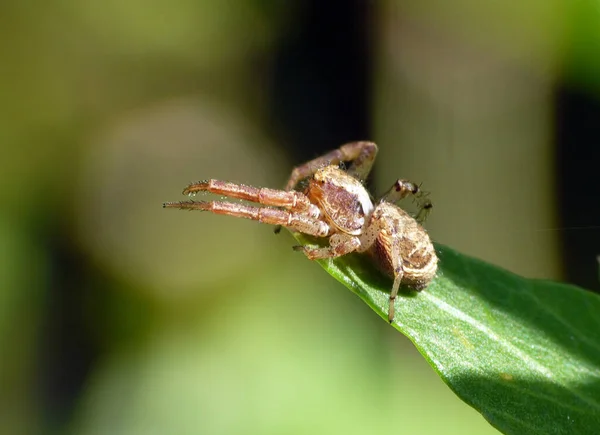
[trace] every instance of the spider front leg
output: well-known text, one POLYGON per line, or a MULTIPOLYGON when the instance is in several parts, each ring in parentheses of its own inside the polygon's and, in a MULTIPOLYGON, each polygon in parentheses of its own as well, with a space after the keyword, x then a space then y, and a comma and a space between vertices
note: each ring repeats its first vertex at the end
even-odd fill
POLYGON ((319 169, 324 166, 332 164, 338 164, 345 161, 352 162, 347 172, 361 180, 366 178, 370 171, 376 156, 378 149, 376 143, 365 141, 358 141, 344 144, 339 148, 329 152, 300 166, 294 168, 284 190, 289 191, 294 189, 301 180, 311 176, 319 169))
POLYGON ((251 186, 212 179, 189 184, 182 192, 185 195, 194 195, 198 192, 207 192, 215 194, 257 203, 269 206, 282 207, 297 212, 307 212, 309 216, 316 218, 320 216, 320 211, 316 205, 312 204, 306 196, 300 192, 278 190, 267 188, 259 188, 251 186))
POLYGON ((421 224, 426 220, 432 208, 432 204, 428 197, 429 193, 421 190, 420 186, 407 180, 398 179, 394 184, 379 200, 391 203, 396 203, 412 195, 419 208, 418 213, 414 217, 417 222, 421 224))
POLYGON ((294 213, 289 211, 266 207, 255 207, 236 203, 217 201, 193 201, 172 202, 167 202, 163 204, 163 208, 174 208, 188 210, 208 211, 212 213, 244 218, 258 221, 267 224, 284 226, 294 231, 318 237, 325 237, 329 235, 330 229, 328 224, 312 217, 306 214, 298 213, 294 213))

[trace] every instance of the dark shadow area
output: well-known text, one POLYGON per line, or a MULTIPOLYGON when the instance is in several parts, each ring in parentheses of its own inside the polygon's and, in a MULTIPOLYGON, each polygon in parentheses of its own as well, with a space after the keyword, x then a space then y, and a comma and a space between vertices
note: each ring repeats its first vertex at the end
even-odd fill
POLYGON ((90 335, 90 324, 88 305, 88 300, 93 299, 98 303, 104 296, 91 286, 90 266, 87 258, 71 240, 68 229, 57 227, 50 227, 43 236, 51 267, 48 283, 46 311, 43 322, 40 343, 41 347, 38 361, 40 397, 44 405, 45 416, 51 427, 60 427, 68 422, 88 376, 101 352, 96 341, 90 335))
POLYGON ((595 98, 590 92, 563 85, 557 92, 556 101, 557 183, 560 208, 559 213, 561 221, 559 225, 563 251, 563 260, 566 273, 566 280, 586 288, 600 291, 599 265, 596 258, 600 253, 600 182, 599 174, 600 162, 600 99, 595 98))
POLYGON ((371 74, 372 60, 369 37, 372 2, 361 0, 320 2, 316 0, 302 2, 297 2, 298 20, 276 49, 272 62, 272 77, 270 93, 271 122, 277 134, 280 145, 291 155, 294 162, 300 163, 311 159, 348 141, 370 138, 370 118, 371 74))

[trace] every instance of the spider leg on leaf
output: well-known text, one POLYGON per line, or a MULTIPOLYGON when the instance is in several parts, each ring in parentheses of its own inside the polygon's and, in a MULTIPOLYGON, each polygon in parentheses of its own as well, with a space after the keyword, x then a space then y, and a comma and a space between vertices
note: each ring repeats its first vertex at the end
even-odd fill
POLYGON ((389 273, 394 279, 392 288, 390 292, 388 307, 388 322, 392 323, 395 313, 395 303, 404 274, 403 263, 403 259, 401 253, 401 238, 398 232, 400 230, 397 215, 388 212, 390 206, 380 205, 375 210, 364 233, 360 237, 361 246, 358 252, 362 252, 369 251, 382 260, 383 264, 387 265, 389 273))
POLYGON ((297 246, 294 246, 294 250, 303 252, 310 260, 330 258, 333 258, 345 255, 355 251, 360 248, 360 240, 358 237, 340 233, 335 233, 329 239, 329 247, 315 248, 301 245, 297 246))

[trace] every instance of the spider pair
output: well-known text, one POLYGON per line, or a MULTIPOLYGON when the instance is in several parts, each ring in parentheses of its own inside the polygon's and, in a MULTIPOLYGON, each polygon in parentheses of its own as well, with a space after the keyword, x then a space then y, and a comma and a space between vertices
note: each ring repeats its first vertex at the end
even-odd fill
POLYGON ((407 180, 397 180, 387 193, 374 205, 363 183, 372 168, 378 149, 374 142, 360 141, 344 144, 339 148, 293 169, 285 190, 260 188, 213 179, 190 184, 183 190, 183 194, 190 195, 202 191, 244 200, 263 205, 263 207, 220 201, 185 201, 164 203, 162 207, 193 210, 198 210, 256 220, 262 223, 283 226, 293 231, 321 238, 328 238, 329 247, 294 246, 295 250, 302 251, 310 260, 338 257, 354 252, 369 254, 379 268, 394 279, 389 298, 388 317, 390 324, 394 317, 394 303, 401 283, 419 291, 426 287, 436 274, 438 260, 431 240, 421 225, 431 208, 431 203, 417 185, 407 180), (396 205, 398 201, 412 195, 420 206, 415 218, 396 205), (295 190, 304 179, 308 181, 307 187, 300 191, 295 190), (341 169, 339 164, 349 162, 348 169, 341 169))

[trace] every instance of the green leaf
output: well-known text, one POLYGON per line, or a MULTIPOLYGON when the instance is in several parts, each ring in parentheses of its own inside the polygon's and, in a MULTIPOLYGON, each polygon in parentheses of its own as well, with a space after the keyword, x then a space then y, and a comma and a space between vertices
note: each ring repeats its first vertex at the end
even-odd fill
MULTIPOLYGON (((409 291, 397 299, 393 326, 408 337, 451 389, 464 401, 480 412, 494 427, 507 434, 587 434, 600 433, 600 296, 574 286, 548 281, 526 279, 479 260, 465 256, 441 245, 436 245, 440 261, 439 274, 426 290, 418 293, 409 291)), ((350 255, 320 262, 329 273, 355 293, 386 321, 391 280, 379 273, 365 256, 350 255)), ((298 235, 301 243, 315 243, 310 239, 298 235)))

